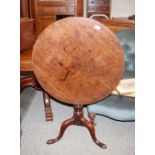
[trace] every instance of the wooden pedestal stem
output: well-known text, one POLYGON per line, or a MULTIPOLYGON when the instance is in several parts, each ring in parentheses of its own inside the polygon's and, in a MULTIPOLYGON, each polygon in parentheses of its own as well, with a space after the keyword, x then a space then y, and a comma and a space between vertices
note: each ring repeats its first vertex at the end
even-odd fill
POLYGON ((94 124, 92 124, 87 120, 84 118, 83 113, 83 106, 81 105, 74 105, 74 113, 72 118, 71 116, 71 118, 64 121, 61 126, 59 134, 57 137, 58 138, 48 140, 47 143, 48 144, 52 144, 60 140, 62 137, 67 127, 71 125, 79 125, 84 126, 88 129, 93 140, 97 145, 104 149, 106 148, 106 145, 98 141, 95 134, 95 129, 93 125, 94 124))

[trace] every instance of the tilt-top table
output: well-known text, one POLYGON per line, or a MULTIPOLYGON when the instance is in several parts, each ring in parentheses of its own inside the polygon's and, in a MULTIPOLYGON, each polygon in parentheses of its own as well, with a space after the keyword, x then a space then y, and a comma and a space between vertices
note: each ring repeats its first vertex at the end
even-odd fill
POLYGON ((74 124, 81 125, 87 127, 94 142, 102 148, 106 148, 106 145, 98 141, 95 135, 95 129, 93 125, 89 121, 84 118, 83 113, 83 105, 91 104, 101 100, 110 94, 115 88, 119 82, 122 76, 124 68, 124 59, 123 52, 118 40, 112 32, 104 26, 98 22, 91 19, 80 17, 70 17, 57 21, 49 26, 41 33, 36 42, 33 49, 32 61, 33 69, 37 79, 40 84, 50 95, 59 100, 65 103, 74 105, 74 113, 72 117, 62 123, 59 134, 57 138, 48 140, 46 144, 51 144, 56 142, 62 137, 65 130, 69 125, 74 124))

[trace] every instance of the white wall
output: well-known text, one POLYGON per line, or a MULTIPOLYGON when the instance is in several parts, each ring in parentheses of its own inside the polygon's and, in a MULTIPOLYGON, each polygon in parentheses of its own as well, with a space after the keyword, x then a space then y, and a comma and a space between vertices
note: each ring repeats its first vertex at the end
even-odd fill
POLYGON ((86 14, 87 10, 87 0, 84 0, 84 17, 88 16, 87 15, 87 12, 86 14))
POLYGON ((132 15, 135 14, 135 0, 112 0, 111 13, 111 17, 127 17, 132 15))

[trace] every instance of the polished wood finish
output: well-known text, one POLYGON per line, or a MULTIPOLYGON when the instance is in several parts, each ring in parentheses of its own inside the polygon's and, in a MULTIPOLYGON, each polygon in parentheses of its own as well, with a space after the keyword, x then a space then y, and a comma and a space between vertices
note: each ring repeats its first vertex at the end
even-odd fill
POLYGON ((28 19, 30 17, 29 10, 29 0, 20 0, 20 17, 23 18, 27 17, 28 19))
POLYGON ((21 92, 27 87, 32 87, 33 88, 38 86, 38 84, 35 78, 33 77, 23 77, 25 78, 21 78, 20 81, 20 92, 21 92))
MULTIPOLYGON (((115 19, 111 20, 106 20, 102 18, 95 18, 96 21, 97 19, 97 21, 102 23, 103 24, 113 32, 114 32, 125 29, 131 28, 135 28, 135 21, 133 20, 118 19, 116 20, 117 19, 113 20, 115 19)), ((32 71, 32 49, 28 49, 30 50, 27 50, 21 53, 20 58, 20 71, 32 71)))
POLYGON ((36 36, 35 38, 34 22, 34 19, 30 18, 21 18, 20 21, 20 50, 22 51, 26 49, 32 48, 33 44, 34 44, 36 36))
POLYGON ((76 0, 76 16, 83 16, 84 4, 84 0, 76 0))
POLYGON ((115 35, 104 26, 100 23, 88 18, 73 17, 71 18, 66 18, 53 23, 44 30, 39 36, 34 46, 33 51, 32 62, 33 70, 39 83, 49 94, 57 99, 66 103, 74 105, 74 113, 72 118, 68 119, 62 123, 59 134, 55 139, 51 139, 47 141, 47 144, 52 144, 56 142, 61 139, 67 127, 73 124, 81 125, 86 127, 89 131, 92 138, 95 143, 102 148, 106 149, 106 145, 98 141, 95 135, 95 129, 92 123, 85 119, 83 115, 83 105, 93 103, 98 101, 110 94, 112 90, 116 87, 120 80, 122 76, 124 68, 124 58, 122 49, 115 35))
POLYGON ((95 118, 95 114, 93 113, 88 112, 88 116, 89 118, 91 123, 95 125, 95 120, 94 122, 95 118))
POLYGON ((33 70, 39 82, 44 89, 52 96, 56 98, 61 101, 71 104, 90 104, 98 101, 110 94, 112 90, 116 87, 120 80, 122 76, 124 67, 124 58, 122 49, 117 39, 114 34, 101 24, 93 20, 87 18, 77 17, 70 18, 66 18, 58 21, 50 25, 38 38, 34 46, 33 51, 33 70))
POLYGON ((116 32, 120 30, 128 29, 131 28, 135 28, 135 22, 134 20, 122 19, 117 19, 107 20, 101 17, 97 17, 93 18, 93 19, 103 24, 108 27, 111 31, 116 32))
POLYGON ((38 19, 38 28, 39 32, 42 32, 45 28, 56 20, 55 17, 56 16, 39 16, 38 19))
POLYGON ((20 53, 20 71, 32 71, 32 49, 27 49, 29 50, 25 50, 21 52, 20 53))
POLYGON ((89 17, 94 14, 104 14, 110 18, 111 6, 111 0, 88 0, 87 3, 87 17, 89 17))
POLYGON ((74 15, 76 10, 74 9, 76 9, 75 6, 75 2, 73 1, 69 3, 64 2, 64 1, 61 3, 57 3, 51 2, 51 3, 47 1, 46 2, 38 3, 39 5, 38 10, 38 14, 41 15, 58 15, 62 14, 63 15, 68 15, 66 14, 70 15, 74 15))
POLYGON ((86 127, 89 131, 92 138, 95 143, 96 144, 102 148, 104 149, 108 147, 107 146, 99 141, 97 139, 95 133, 95 129, 93 125, 94 124, 92 124, 87 120, 84 118, 83 113, 83 106, 81 105, 74 105, 74 113, 72 118, 71 116, 71 118, 64 121, 61 126, 59 134, 57 137, 58 138, 48 140, 47 143, 48 144, 52 144, 60 140, 62 137, 67 127, 71 125, 80 125, 86 127))
POLYGON ((36 37, 36 33, 35 22, 36 24, 35 16, 32 16, 32 12, 31 10, 32 6, 34 6, 33 4, 34 0, 20 0, 20 18, 21 16, 20 21, 20 51, 26 50, 30 48, 32 48, 33 45, 35 41, 36 37))
POLYGON ((36 12, 36 8, 37 10, 36 5, 37 7, 36 2, 38 1, 34 0, 30 0, 29 3, 29 10, 30 18, 32 18, 36 19, 36 15, 37 17, 36 12))
POLYGON ((50 24, 57 20, 57 16, 63 16, 63 18, 69 16, 83 16, 83 0, 62 0, 50 1, 44 0, 46 1, 35 0, 31 0, 30 3, 30 14, 32 18, 35 18, 35 22, 37 34, 38 35, 50 24))

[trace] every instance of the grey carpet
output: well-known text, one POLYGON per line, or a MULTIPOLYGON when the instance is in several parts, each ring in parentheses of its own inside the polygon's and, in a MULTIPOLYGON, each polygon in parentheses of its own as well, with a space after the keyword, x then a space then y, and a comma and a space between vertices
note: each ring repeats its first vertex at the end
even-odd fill
MULTIPOLYGON (((47 145, 46 142, 49 138, 55 138, 58 134, 62 121, 72 116, 73 110, 71 106, 61 104, 55 102, 51 100, 54 116, 54 122, 45 122, 44 107, 43 102, 42 93, 31 88, 26 88, 21 95, 21 127, 22 131, 21 142, 21 155, 104 155, 135 155, 135 122, 118 122, 102 116, 96 116, 95 120, 97 125, 95 126, 96 130, 96 135, 99 140, 107 144, 107 149, 104 150, 97 146, 92 140, 88 131, 85 127, 77 126, 71 126, 65 131, 64 135, 61 140, 56 143, 51 145, 47 145)), ((87 111, 85 107, 84 112, 87 119, 87 111)))

